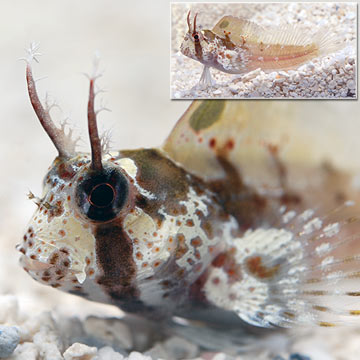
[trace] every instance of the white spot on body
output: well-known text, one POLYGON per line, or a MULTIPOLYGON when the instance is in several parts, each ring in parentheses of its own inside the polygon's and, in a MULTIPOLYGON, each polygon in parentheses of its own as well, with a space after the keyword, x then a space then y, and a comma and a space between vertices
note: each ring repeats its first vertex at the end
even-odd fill
POLYGON ((283 215, 283 217, 282 218, 284 223, 286 224, 290 221, 296 216, 296 212, 292 210, 287 212, 283 215))
POLYGON ((325 268, 330 265, 334 262, 334 258, 333 256, 329 256, 325 258, 324 258, 321 263, 321 267, 324 268, 325 268))
POLYGON ((326 253, 331 249, 330 243, 322 243, 322 244, 316 247, 315 250, 318 256, 322 256, 326 253))
POLYGON ((326 237, 330 238, 339 233, 340 227, 339 228, 339 223, 333 223, 331 224, 330 224, 325 227, 324 227, 323 231, 326 237))
POLYGON ((318 217, 314 218, 305 224, 303 228, 305 234, 310 234, 316 230, 322 229, 321 228, 322 226, 322 222, 318 217))
POLYGON ((306 222, 304 221, 308 221, 314 214, 314 210, 310 209, 308 209, 303 212, 303 213, 299 215, 300 220, 306 222))

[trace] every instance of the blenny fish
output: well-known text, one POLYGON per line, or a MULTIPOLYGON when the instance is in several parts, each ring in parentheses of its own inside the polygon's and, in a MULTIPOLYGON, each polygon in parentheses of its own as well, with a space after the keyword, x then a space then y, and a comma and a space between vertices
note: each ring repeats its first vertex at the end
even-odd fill
POLYGON ((32 278, 43 284, 96 301, 116 305, 125 311, 158 321, 175 317, 223 325, 245 323, 265 328, 313 324, 327 327, 343 322, 350 322, 360 315, 359 222, 358 192, 353 185, 353 175, 340 170, 311 153, 307 137, 301 135, 294 119, 302 108, 319 104, 240 101, 196 101, 191 104, 161 147, 105 153, 98 134, 94 87, 97 75, 90 76, 88 108, 88 125, 91 153, 76 152, 74 139, 51 121, 49 109, 40 103, 32 71, 32 62, 37 52, 33 47, 27 60, 26 74, 29 97, 37 117, 59 153, 44 178, 42 197, 30 196, 38 206, 17 249, 22 253, 20 263, 32 278))
POLYGON ((312 36, 297 26, 264 27, 245 19, 232 16, 225 16, 220 19, 212 30, 197 28, 197 13, 194 17, 193 24, 191 26, 189 10, 187 17, 188 30, 181 45, 181 51, 184 55, 204 64, 204 69, 199 83, 207 86, 213 84, 213 82, 209 68, 213 67, 223 72, 233 74, 244 74, 259 68, 264 71, 273 71, 294 69, 315 58, 341 49, 341 42, 326 28, 312 36))

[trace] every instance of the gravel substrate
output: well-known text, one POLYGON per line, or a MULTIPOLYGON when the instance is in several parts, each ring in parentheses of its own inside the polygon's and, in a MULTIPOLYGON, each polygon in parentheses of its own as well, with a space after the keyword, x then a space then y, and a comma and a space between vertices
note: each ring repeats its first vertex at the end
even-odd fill
POLYGON ((356 3, 314 3, 238 4, 234 3, 228 4, 184 4, 172 4, 172 42, 171 65, 171 98, 176 99, 215 98, 353 98, 357 96, 356 85, 356 3), (237 75, 227 74, 212 68, 210 70, 216 83, 213 87, 202 88, 198 84, 203 68, 202 64, 183 55, 179 50, 183 38, 187 30, 186 15, 190 8, 193 13, 199 12, 198 23, 205 28, 212 28, 223 15, 231 15, 243 17, 265 26, 272 25, 299 24, 303 30, 313 33, 328 28, 339 37, 345 40, 344 48, 335 53, 320 57, 300 66, 297 70, 277 71, 266 73, 259 69, 243 75, 237 75))
MULTIPOLYGON (((123 318, 90 316, 84 318, 64 316, 56 311, 31 313, 23 311, 19 306, 17 297, 9 295, 0 298, 0 358, 6 358, 10 360, 145 360, 160 359, 173 360, 177 359, 210 360, 315 360, 358 359, 360 348, 358 340, 360 333, 360 328, 326 329, 304 329, 300 332, 278 333, 273 334, 263 341, 259 338, 250 349, 238 355, 234 354, 234 349, 228 353, 206 349, 201 346, 202 341, 206 340, 200 332, 195 337, 193 332, 184 330, 177 336, 176 331, 168 332, 140 319, 127 317, 123 318), (191 336, 194 341, 188 341, 191 336), (344 355, 344 348, 348 349, 344 355)), ((213 343, 221 343, 221 336, 212 339, 213 343)), ((226 339, 230 335, 225 332, 222 336, 226 339)))

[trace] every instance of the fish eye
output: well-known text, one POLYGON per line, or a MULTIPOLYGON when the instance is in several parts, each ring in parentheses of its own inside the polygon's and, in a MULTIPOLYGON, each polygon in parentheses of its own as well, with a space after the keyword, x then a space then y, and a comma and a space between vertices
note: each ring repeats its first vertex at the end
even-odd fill
POLYGON ((193 39, 194 37, 195 41, 198 41, 199 40, 199 36, 198 33, 194 33, 196 34, 193 34, 193 39))
POLYGON ((76 198, 77 204, 83 215, 92 220, 97 221, 109 221, 116 217, 123 207, 128 197, 128 183, 125 177, 120 172, 115 169, 105 169, 100 172, 90 172, 87 176, 86 175, 78 185, 76 191, 76 198))
POLYGON ((88 199, 92 206, 98 207, 99 208, 103 208, 108 206, 114 201, 115 195, 115 190, 111 184, 107 183, 102 183, 93 187, 89 196, 88 199))

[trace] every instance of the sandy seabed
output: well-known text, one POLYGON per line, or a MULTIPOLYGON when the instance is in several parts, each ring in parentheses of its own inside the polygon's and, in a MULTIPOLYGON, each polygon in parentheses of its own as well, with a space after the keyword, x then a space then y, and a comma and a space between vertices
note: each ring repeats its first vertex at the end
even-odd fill
POLYGON ((171 97, 175 99, 220 98, 314 98, 322 99, 351 98, 357 97, 356 88, 356 31, 357 9, 356 3, 294 3, 258 4, 254 3, 242 4, 231 3, 203 4, 182 4, 178 3, 172 5, 172 38, 171 61, 171 97), (198 84, 203 68, 202 64, 183 55, 180 51, 180 45, 187 30, 186 15, 190 9, 193 14, 198 13, 198 23, 204 28, 212 28, 222 16, 231 15, 246 18, 262 26, 274 25, 279 26, 287 24, 299 26, 312 34, 327 28, 338 37, 344 39, 344 47, 339 51, 312 60, 294 70, 265 72, 259 69, 242 75, 227 74, 215 69, 210 68, 215 85, 211 87, 203 87, 198 84))

